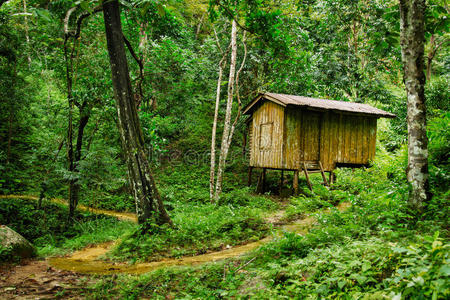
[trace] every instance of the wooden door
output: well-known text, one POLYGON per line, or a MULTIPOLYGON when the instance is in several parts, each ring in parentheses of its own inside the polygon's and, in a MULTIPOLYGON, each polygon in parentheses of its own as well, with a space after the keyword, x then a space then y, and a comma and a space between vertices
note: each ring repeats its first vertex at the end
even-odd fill
POLYGON ((303 161, 316 161, 320 160, 320 140, 321 114, 319 113, 308 111, 303 111, 302 134, 303 132, 303 161))

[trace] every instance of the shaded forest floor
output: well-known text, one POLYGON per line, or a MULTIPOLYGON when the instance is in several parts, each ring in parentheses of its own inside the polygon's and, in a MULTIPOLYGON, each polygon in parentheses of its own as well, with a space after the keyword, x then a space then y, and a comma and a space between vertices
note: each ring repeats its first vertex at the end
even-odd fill
POLYGON ((71 228, 63 225, 67 208, 59 203, 46 202, 43 210, 36 210, 34 199, 0 199, 0 218, 11 217, 0 222, 9 225, 28 238, 38 247, 39 256, 52 259, 28 261, 0 270, 0 291, 12 298, 46 298, 50 294, 67 298, 141 299, 146 298, 216 298, 245 297, 259 299, 289 298, 296 297, 328 298, 373 296, 377 299, 390 298, 401 294, 428 298, 435 293, 438 299, 448 298, 448 254, 448 202, 450 198, 447 189, 435 190, 435 195, 421 219, 417 219, 407 205, 407 189, 403 168, 396 157, 379 155, 381 160, 371 168, 355 170, 337 170, 338 180, 330 189, 320 185, 320 178, 312 178, 315 189, 311 192, 305 188, 300 195, 281 198, 274 196, 278 189, 279 173, 268 174, 268 194, 255 196, 250 188, 242 187, 244 172, 230 173, 229 178, 236 174, 235 183, 228 182, 221 201, 213 206, 209 203, 206 178, 201 177, 205 170, 170 169, 159 177, 162 195, 177 228, 155 227, 150 235, 141 236, 137 225, 130 220, 101 215, 79 210, 74 224, 71 228), (103 275, 82 275, 70 272, 71 265, 84 267, 76 270, 82 274, 94 270, 103 275), (53 258, 65 264, 60 271, 51 266, 56 264, 53 258), (334 207, 345 208, 345 203, 352 203, 347 209, 340 211, 334 207))
POLYGON ((27 260, 15 265, 2 265, 0 271, 0 291, 2 299, 45 299, 61 297, 67 299, 79 299, 87 288, 87 286, 92 284, 96 281, 91 277, 67 271, 58 270, 50 266, 46 260, 27 260))
MULTIPOLYGON (((46 299, 54 297, 62 297, 72 299, 82 297, 87 290, 87 286, 92 286, 98 280, 94 277, 83 274, 100 275, 123 273, 140 274, 171 266, 191 266, 218 261, 243 255, 270 241, 273 238, 269 236, 261 240, 223 250, 200 255, 159 261, 151 263, 121 264, 99 260, 99 258, 110 250, 115 242, 102 243, 97 245, 91 245, 64 257, 50 258, 46 260, 25 260, 17 264, 3 265, 0 272, 0 289, 5 299, 46 299)), ((278 228, 290 232, 301 234, 305 234, 315 221, 315 217, 306 217, 295 221, 278 228)), ((284 224, 285 210, 281 209, 265 217, 267 224, 276 225, 284 224)), ((100 212, 128 222, 133 214, 128 214, 124 217, 124 213, 111 211, 104 210, 100 212)), ((1 198, 27 199, 33 201, 38 200, 32 196, 10 195, 1 198)), ((348 207, 348 203, 342 203, 338 208, 342 211, 348 207)), ((93 211, 85 206, 79 206, 80 211, 93 211)), ((61 199, 53 199, 50 201, 61 204, 61 199)), ((283 201, 282 208, 286 206, 289 202, 283 201)))

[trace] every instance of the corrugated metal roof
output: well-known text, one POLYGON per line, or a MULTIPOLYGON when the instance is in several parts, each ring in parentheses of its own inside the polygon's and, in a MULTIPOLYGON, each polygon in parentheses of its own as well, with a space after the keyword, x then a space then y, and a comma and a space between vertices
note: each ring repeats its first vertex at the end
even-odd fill
POLYGON ((373 115, 379 117, 394 118, 396 115, 371 106, 367 104, 358 103, 323 99, 291 95, 271 93, 261 93, 258 97, 253 100, 243 111, 244 114, 248 114, 253 106, 262 99, 266 99, 284 106, 288 105, 292 105, 326 110, 341 111, 359 114, 364 114, 373 115))

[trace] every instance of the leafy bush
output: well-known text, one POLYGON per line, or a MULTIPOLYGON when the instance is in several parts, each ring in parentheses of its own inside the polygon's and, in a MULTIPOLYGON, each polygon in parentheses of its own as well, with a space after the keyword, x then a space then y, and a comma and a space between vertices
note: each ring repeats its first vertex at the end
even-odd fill
POLYGON ((447 190, 450 183, 450 146, 449 142, 450 138, 450 133, 447 126, 450 124, 450 111, 445 111, 436 117, 430 120, 428 124, 429 151, 430 155, 430 175, 431 186, 438 191, 443 190, 447 190))
POLYGON ((393 247, 392 250, 398 261, 395 272, 383 282, 387 286, 387 290, 392 292, 398 298, 423 299, 448 299, 450 296, 450 243, 445 243, 440 237, 437 231, 434 237, 425 237, 418 242, 420 243, 411 244, 406 247, 393 247))
POLYGON ((15 259, 14 255, 13 257, 12 249, 8 247, 4 247, 4 246, 0 244, 0 266, 3 262, 7 262, 15 259))

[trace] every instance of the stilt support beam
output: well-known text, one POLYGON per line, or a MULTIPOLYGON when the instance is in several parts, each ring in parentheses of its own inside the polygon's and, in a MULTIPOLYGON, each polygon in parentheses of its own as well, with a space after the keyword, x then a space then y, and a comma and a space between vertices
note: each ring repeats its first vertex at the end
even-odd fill
POLYGON ((323 167, 321 161, 317 162, 319 163, 321 173, 323 181, 325 186, 328 186, 329 185, 327 181, 323 167))
POLYGON ((294 194, 296 195, 298 194, 298 190, 299 176, 299 170, 295 170, 294 173, 293 184, 294 194))
POLYGON ((305 162, 304 163, 303 161, 302 166, 305 176, 307 183, 308 186, 311 191, 312 191, 312 185, 310 181, 309 176, 305 162))
POLYGON ((281 170, 281 173, 279 187, 279 194, 281 197, 282 193, 283 186, 284 176, 284 170, 281 170))
POLYGON ((266 179, 266 168, 263 168, 262 175, 262 191, 263 195, 265 193, 266 179))

